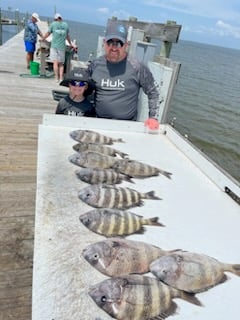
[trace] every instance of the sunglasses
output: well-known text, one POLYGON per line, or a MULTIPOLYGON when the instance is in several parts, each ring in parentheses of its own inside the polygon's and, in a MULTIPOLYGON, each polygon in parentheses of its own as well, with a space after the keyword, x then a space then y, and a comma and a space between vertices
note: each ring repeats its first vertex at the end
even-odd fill
POLYGON ((108 46, 116 46, 118 48, 123 47, 124 43, 120 40, 115 40, 111 39, 106 42, 108 46))
POLYGON ((88 84, 86 83, 88 82, 82 81, 70 80, 72 81, 68 82, 73 86, 82 87, 88 84))

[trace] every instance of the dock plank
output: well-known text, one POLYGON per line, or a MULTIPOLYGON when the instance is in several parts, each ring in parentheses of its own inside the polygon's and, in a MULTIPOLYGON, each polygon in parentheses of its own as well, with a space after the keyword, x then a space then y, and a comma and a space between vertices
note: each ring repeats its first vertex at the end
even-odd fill
MULTIPOLYGON (((60 89, 52 78, 41 78, 31 77, 26 65, 22 31, 0 47, 0 85, 1 89, 0 112, 0 134, 1 138, 0 147, 0 204, 0 306, 0 320, 16 319, 21 320, 31 319, 33 247, 34 237, 36 182, 37 147, 38 141, 38 126, 42 121, 42 114, 55 112, 56 104, 52 97, 52 89, 60 89)), ((47 29, 47 23, 42 21, 40 27, 44 33, 47 29)))

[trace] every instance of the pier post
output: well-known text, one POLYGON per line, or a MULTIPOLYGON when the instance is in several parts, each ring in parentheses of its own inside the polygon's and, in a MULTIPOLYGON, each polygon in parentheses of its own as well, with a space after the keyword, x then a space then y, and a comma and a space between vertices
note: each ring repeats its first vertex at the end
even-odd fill
POLYGON ((0 9, 0 47, 2 44, 2 25, 1 20, 2 22, 1 13, 1 7, 0 9))
MULTIPOLYGON (((162 41, 162 44, 160 50, 160 56, 165 58, 169 58, 170 56, 170 54, 172 46, 172 42, 166 41, 162 41)), ((167 21, 166 25, 176 25, 176 22, 174 21, 167 21)))

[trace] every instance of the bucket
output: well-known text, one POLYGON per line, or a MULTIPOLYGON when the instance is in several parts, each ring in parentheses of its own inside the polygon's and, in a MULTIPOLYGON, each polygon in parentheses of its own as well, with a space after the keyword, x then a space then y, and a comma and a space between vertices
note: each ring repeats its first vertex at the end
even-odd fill
POLYGON ((35 62, 31 61, 30 64, 30 70, 32 75, 39 75, 39 68, 40 64, 37 62, 35 62))

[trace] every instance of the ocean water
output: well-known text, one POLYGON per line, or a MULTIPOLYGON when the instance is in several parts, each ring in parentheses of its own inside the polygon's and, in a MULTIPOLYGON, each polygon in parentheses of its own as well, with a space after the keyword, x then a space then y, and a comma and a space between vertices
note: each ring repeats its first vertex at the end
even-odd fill
MULTIPOLYGON (((174 92, 168 117, 168 123, 174 119, 174 126, 182 135, 186 135, 188 139, 237 180, 240 181, 240 111, 239 103, 240 101, 240 51, 221 47, 180 40, 177 44, 173 43, 170 58, 181 63, 181 67, 179 77, 174 92)), ((104 27, 90 24, 68 21, 70 28, 71 39, 76 39, 79 49, 79 56, 81 60, 87 60, 90 53, 96 54, 98 35, 104 35, 104 27)), ((3 43, 16 33, 16 28, 12 27, 3 27, 3 43)))
POLYGON ((187 135, 190 141, 201 149, 212 159, 240 182, 240 110, 239 106, 240 98, 240 51, 232 49, 184 41, 180 41, 178 44, 174 45, 171 54, 172 59, 181 62, 181 68, 179 78, 174 93, 169 114, 169 120, 176 116, 175 126, 182 134, 187 135))

